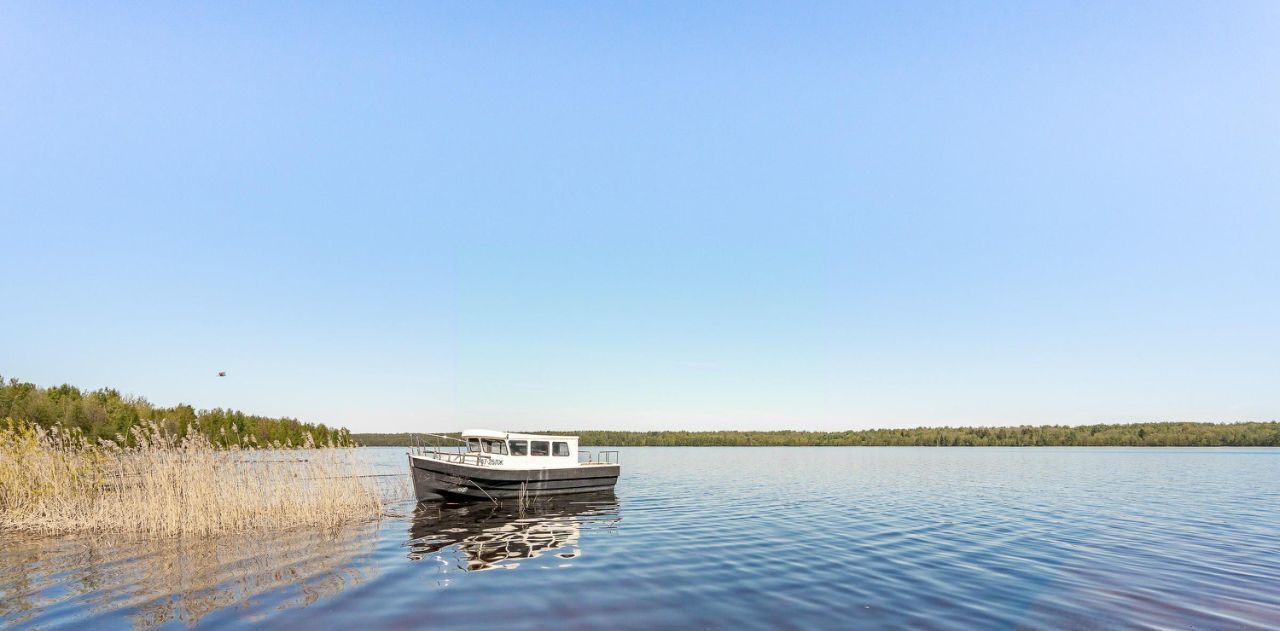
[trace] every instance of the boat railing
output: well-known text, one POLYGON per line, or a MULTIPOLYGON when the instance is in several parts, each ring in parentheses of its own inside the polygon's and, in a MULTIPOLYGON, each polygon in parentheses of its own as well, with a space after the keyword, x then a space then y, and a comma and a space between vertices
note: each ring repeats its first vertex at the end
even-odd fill
POLYGON ((440 449, 425 448, 417 452, 419 456, 456 464, 468 464, 478 466, 485 466, 489 465, 492 458, 490 454, 457 451, 453 452, 440 449))
POLYGON ((618 450, 601 450, 594 453, 588 450, 580 450, 578 459, 580 464, 619 464, 620 460, 618 450))
POLYGON ((455 441, 457 445, 450 446, 417 444, 411 447, 411 454, 418 456, 456 464, 468 464, 478 466, 488 466, 494 455, 481 452, 471 451, 465 441, 454 437, 431 434, 423 434, 438 440, 455 441))

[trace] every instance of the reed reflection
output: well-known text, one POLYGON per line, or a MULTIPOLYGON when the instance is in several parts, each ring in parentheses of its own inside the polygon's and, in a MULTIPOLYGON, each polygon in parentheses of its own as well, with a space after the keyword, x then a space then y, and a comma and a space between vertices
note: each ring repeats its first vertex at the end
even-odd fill
POLYGON ((440 562, 442 571, 459 570, 471 572, 494 569, 515 569, 523 561, 554 553, 554 566, 564 566, 582 554, 581 536, 584 531, 615 530, 620 519, 618 500, 612 491, 549 498, 523 505, 513 502, 495 505, 491 503, 475 504, 428 503, 417 506, 409 531, 408 557, 413 560, 433 559, 440 562))
POLYGON ((82 615, 114 614, 129 618, 135 628, 149 628, 175 623, 192 626, 214 611, 233 607, 246 608, 266 594, 271 609, 302 607, 372 579, 377 567, 369 557, 376 540, 376 522, 329 529, 300 529, 284 533, 225 536, 211 538, 133 539, 117 536, 42 538, 8 541, 0 553, 0 622, 41 626, 45 618, 57 619, 61 614, 82 615))

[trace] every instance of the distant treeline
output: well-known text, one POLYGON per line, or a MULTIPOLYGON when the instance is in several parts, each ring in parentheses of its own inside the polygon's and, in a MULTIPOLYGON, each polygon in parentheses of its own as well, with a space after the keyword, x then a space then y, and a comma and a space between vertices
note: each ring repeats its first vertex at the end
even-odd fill
MULTIPOLYGON (((445 440, 432 435, 417 433, 353 433, 350 438, 357 444, 363 446, 387 446, 448 445, 454 441, 445 440)), ((459 437, 458 432, 438 434, 444 436, 459 437)), ((570 432, 562 435, 572 435, 570 432)))
POLYGON ((32 422, 47 428, 55 425, 82 430, 88 438, 132 441, 132 429, 140 424, 155 423, 162 428, 183 437, 194 427, 218 445, 299 446, 306 444, 308 437, 317 445, 331 444, 342 446, 351 445, 350 432, 344 428, 330 428, 322 424, 305 423, 291 418, 273 418, 246 414, 239 411, 222 409, 198 410, 189 405, 181 404, 171 407, 157 407, 141 397, 125 396, 110 387, 87 392, 68 384, 46 388, 12 379, 7 382, 0 376, 0 421, 6 418, 32 422))
MULTIPOLYGON (((1211 423, 1170 422, 1164 423, 1106 424, 1079 426, 958 427, 859 430, 835 432, 798 431, 665 431, 643 432, 608 431, 550 431, 545 433, 579 436, 581 446, 1153 446, 1280 446, 1280 422, 1211 423)), ((370 446, 404 446, 416 444, 433 444, 433 438, 420 434, 365 434, 351 434, 358 444, 370 446)))

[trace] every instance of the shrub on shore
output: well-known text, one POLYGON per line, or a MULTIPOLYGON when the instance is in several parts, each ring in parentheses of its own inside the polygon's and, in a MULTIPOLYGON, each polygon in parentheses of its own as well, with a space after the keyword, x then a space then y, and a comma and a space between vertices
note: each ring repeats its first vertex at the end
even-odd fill
POLYGON ((334 525, 351 520, 378 518, 386 502, 402 491, 384 486, 354 449, 315 444, 308 438, 298 449, 276 443, 261 449, 251 437, 225 447, 197 430, 178 437, 155 422, 134 427, 128 440, 123 436, 92 441, 79 430, 7 419, 0 423, 0 529, 46 532, 127 532, 154 535, 203 535, 305 525, 334 525))

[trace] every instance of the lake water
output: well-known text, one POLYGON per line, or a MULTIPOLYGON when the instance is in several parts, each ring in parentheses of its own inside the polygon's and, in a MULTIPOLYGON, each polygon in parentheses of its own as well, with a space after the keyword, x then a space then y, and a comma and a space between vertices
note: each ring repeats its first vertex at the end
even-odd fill
MULTIPOLYGON (((403 515, 342 529, 199 541, 139 542, 117 537, 6 538, 0 550, 0 622, 18 626, 91 625, 96 628, 208 627, 371 628, 717 628, 1250 628, 1280 628, 1280 449, 964 448, 631 448, 622 450, 623 475, 614 494, 557 498, 523 513, 488 505, 399 507, 403 515)), ((405 468, 404 448, 366 450, 389 473, 405 468)))

